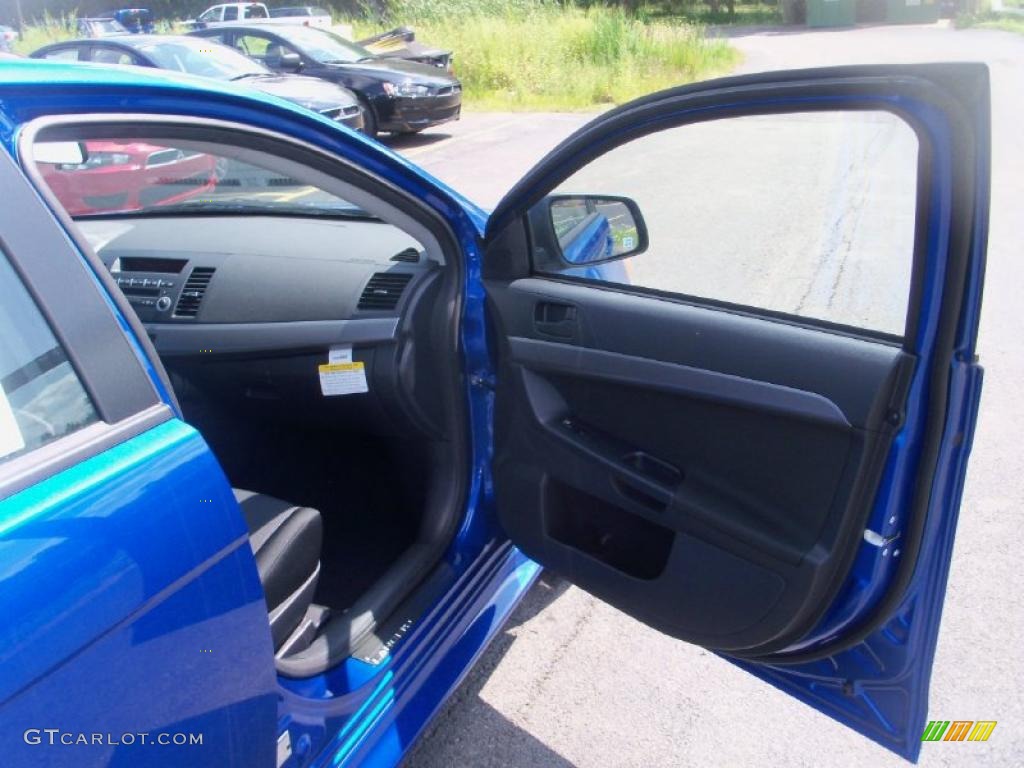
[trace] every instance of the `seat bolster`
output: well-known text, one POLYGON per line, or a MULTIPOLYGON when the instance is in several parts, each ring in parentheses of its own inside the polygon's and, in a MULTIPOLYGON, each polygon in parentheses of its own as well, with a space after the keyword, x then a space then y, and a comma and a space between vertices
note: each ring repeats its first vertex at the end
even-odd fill
POLYGON ((316 510, 306 507, 292 507, 273 531, 263 541, 262 545, 253 549, 269 609, 275 607, 304 584, 317 569, 322 543, 322 527, 320 515, 316 510))
POLYGON ((307 586, 318 569, 322 542, 322 524, 319 512, 313 508, 297 506, 268 495, 235 489, 234 493, 240 505, 249 530, 249 539, 265 594, 268 610, 272 612, 287 599, 307 586))

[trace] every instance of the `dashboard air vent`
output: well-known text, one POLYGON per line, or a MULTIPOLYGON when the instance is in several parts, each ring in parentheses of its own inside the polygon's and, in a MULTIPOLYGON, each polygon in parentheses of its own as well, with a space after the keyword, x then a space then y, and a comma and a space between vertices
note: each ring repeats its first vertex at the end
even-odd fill
POLYGON ((363 291, 358 303, 358 309, 367 310, 390 310, 396 307, 403 291, 412 277, 411 273, 388 272, 376 273, 371 277, 363 291))
POLYGON ((174 311, 174 317, 191 318, 197 315, 203 296, 216 269, 209 267, 194 267, 191 272, 183 287, 174 311))
POLYGON ((418 263, 420 259, 420 254, 417 249, 410 247, 397 253, 391 257, 391 261, 397 262, 414 263, 418 263))

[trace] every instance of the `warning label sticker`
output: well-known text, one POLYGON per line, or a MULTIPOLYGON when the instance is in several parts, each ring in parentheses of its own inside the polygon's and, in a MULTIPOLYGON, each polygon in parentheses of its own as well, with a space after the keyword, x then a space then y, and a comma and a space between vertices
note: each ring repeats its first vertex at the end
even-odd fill
POLYGON ((324 396, 333 396, 368 392, 368 386, 363 362, 343 362, 322 364, 318 366, 321 390, 324 396))

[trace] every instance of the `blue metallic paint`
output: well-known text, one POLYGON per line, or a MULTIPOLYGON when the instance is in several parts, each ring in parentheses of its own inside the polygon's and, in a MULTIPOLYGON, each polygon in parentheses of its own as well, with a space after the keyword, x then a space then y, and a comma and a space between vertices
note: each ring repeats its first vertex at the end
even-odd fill
POLYGON ((266 610, 247 538, 231 490, 202 438, 183 422, 171 420, 0 502, 0 614, 6 618, 0 631, 0 732, 5 746, 4 765, 163 765, 224 766, 224 755, 232 755, 232 766, 265 766, 272 746, 276 687, 266 610), (181 731, 202 733, 206 743, 230 744, 230 751, 199 747, 26 745, 22 733, 28 728, 57 728, 69 733, 175 733, 181 731))

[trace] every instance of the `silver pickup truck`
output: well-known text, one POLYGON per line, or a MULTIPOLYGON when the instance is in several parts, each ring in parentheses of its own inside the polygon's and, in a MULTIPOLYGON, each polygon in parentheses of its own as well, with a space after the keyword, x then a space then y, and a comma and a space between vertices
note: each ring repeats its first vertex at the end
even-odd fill
POLYGON ((332 24, 331 16, 326 10, 312 6, 293 6, 269 9, 264 3, 244 2, 219 4, 209 8, 195 19, 187 23, 192 29, 200 29, 241 22, 256 22, 274 24, 292 24, 325 28, 330 28, 332 24))

